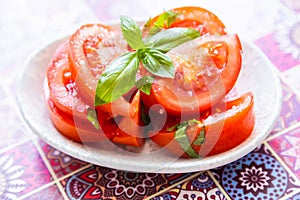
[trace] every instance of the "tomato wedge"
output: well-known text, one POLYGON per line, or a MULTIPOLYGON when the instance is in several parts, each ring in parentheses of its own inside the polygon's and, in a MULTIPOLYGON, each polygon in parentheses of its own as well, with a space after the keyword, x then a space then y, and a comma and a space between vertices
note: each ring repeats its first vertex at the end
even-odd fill
MULTIPOLYGON (((47 70, 47 80, 49 92, 48 101, 48 106, 51 119, 56 128, 65 136, 77 142, 95 142, 107 138, 117 143, 136 146, 141 146, 144 142, 144 137, 140 133, 138 126, 140 123, 140 97, 139 92, 133 93, 130 102, 126 102, 125 107, 121 108, 124 110, 127 109, 124 117, 119 112, 114 116, 109 112, 104 112, 102 107, 97 107, 98 121, 101 127, 100 129, 96 129, 87 118, 88 113, 88 109, 92 107, 85 103, 77 91, 77 88, 75 87, 73 71, 70 68, 67 51, 68 49, 68 43, 64 42, 58 47, 51 60, 47 70), (120 124, 126 123, 127 126, 134 127, 129 130, 122 130, 114 120, 115 117, 121 118, 120 124)), ((106 107, 110 107, 114 105, 106 105, 106 107)), ((120 107, 125 104, 119 104, 120 107)))
MULTIPOLYGON (((245 140, 252 133, 255 123, 255 117, 253 109, 254 103, 253 93, 249 92, 236 99, 226 102, 225 103, 227 110, 221 113, 217 113, 208 117, 201 122, 203 124, 191 126, 187 129, 186 134, 190 142, 189 144, 201 157, 218 154, 224 152, 237 146, 245 140), (198 137, 202 130, 205 129, 205 139, 203 145, 195 145, 194 142, 198 137)), ((156 134, 151 136, 151 140, 160 146, 166 148, 175 155, 186 158, 190 157, 183 149, 175 138, 175 131, 169 131, 168 128, 171 127, 177 123, 174 118, 170 118, 165 129, 156 134)))
MULTIPOLYGON (((213 13, 203 8, 199 7, 194 7, 191 6, 187 7, 183 7, 175 8, 170 10, 178 15, 174 22, 168 27, 165 26, 165 28, 182 27, 188 27, 193 28, 199 31, 201 36, 202 35, 208 35, 206 34, 215 35, 222 35, 226 34, 225 26, 221 20, 213 13)), ((158 15, 151 20, 150 25, 150 26, 154 26, 155 21, 156 22, 160 15, 158 15)))
POLYGON ((155 80, 152 86, 150 95, 142 94, 142 100, 147 107, 150 107, 155 104, 161 104, 169 114, 176 115, 198 113, 210 108, 213 105, 220 101, 231 89, 234 85, 238 77, 241 67, 242 58, 241 51, 241 44, 237 35, 214 36, 207 36, 198 38, 190 43, 195 47, 190 47, 190 45, 177 47, 180 52, 193 52, 187 56, 176 52, 169 55, 172 57, 176 70, 174 79, 155 77, 155 80), (196 62, 193 61, 193 57, 196 57, 196 62))
MULTIPOLYGON (((134 95, 133 99, 130 102, 131 108, 130 106, 129 112, 129 116, 124 116, 117 125, 118 127, 117 131, 116 132, 116 136, 112 138, 112 141, 117 143, 124 144, 132 146, 136 146, 140 147, 144 145, 145 141, 145 136, 143 131, 140 127, 144 124, 143 123, 141 119, 141 108, 140 93, 138 90, 134 95)), ((103 124, 104 127, 107 124, 103 124)))
POLYGON ((103 71, 110 62, 115 58, 119 56, 123 53, 127 51, 127 44, 124 40, 120 32, 112 29, 111 27, 100 24, 86 24, 81 27, 73 34, 71 36, 69 40, 69 53, 70 65, 72 69, 76 72, 76 78, 75 82, 79 92, 86 100, 88 102, 92 104, 94 103, 95 91, 98 80, 103 71))

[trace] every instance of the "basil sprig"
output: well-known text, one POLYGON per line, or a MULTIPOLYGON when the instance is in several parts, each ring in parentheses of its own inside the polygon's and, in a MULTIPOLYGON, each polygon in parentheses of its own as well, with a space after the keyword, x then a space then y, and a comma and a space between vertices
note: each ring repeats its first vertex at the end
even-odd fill
POLYGON ((200 36, 199 32, 193 29, 187 28, 174 28, 161 31, 153 35, 151 35, 143 39, 141 30, 137 24, 129 17, 121 16, 121 29, 124 37, 129 46, 134 50, 124 54, 112 61, 101 76, 98 82, 96 90, 95 101, 96 106, 112 102, 128 92, 131 88, 135 86, 139 89, 147 94, 149 94, 154 79, 149 77, 136 80, 136 75, 141 62, 145 68, 154 75, 169 78, 174 78, 175 74, 175 71, 173 63, 170 57, 164 53, 168 52, 171 49, 181 44, 196 38, 200 36))
POLYGON ((177 18, 180 14, 181 13, 176 13, 172 11, 168 10, 170 11, 166 11, 160 15, 154 24, 155 27, 159 27, 163 28, 164 27, 169 28, 171 25, 177 18))
POLYGON ((144 28, 143 30, 148 32, 148 35, 153 35, 161 31, 163 27, 164 28, 170 28, 170 27, 172 24, 177 18, 180 14, 181 13, 176 13, 172 11, 165 11, 165 12, 161 14, 153 24, 152 26, 151 23, 153 20, 152 18, 148 18, 150 19, 145 23, 144 28))
POLYGON ((194 126, 195 124, 202 125, 202 128, 196 139, 197 140, 194 140, 192 144, 195 145, 202 145, 205 141, 205 127, 200 121, 193 119, 191 120, 185 121, 178 124, 174 126, 169 128, 168 131, 174 131, 176 128, 175 135, 175 139, 180 145, 183 150, 192 158, 198 158, 200 157, 198 153, 194 150, 190 143, 189 139, 187 135, 187 128, 191 126, 194 126))

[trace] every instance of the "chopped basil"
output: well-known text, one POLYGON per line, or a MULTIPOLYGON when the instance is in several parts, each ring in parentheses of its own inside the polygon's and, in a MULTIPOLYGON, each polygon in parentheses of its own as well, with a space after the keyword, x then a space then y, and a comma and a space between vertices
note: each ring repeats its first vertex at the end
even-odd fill
POLYGON ((189 138, 187 137, 186 132, 187 126, 183 126, 179 128, 178 128, 175 133, 175 139, 180 145, 185 152, 192 158, 198 158, 199 156, 199 154, 197 154, 190 144, 189 138))
MULTIPOLYGON (((197 154, 191 145, 188 137, 186 133, 187 129, 189 126, 193 126, 196 124, 203 124, 199 121, 194 119, 186 121, 185 121, 178 124, 169 128, 168 131, 172 131, 176 129, 175 134, 175 139, 180 145, 185 152, 187 154, 192 158, 198 158, 200 157, 198 153, 197 154)), ((193 143, 193 145, 200 145, 204 143, 205 139, 205 129, 204 124, 197 138, 193 143)))
POLYGON ((97 114, 96 110, 89 108, 87 110, 88 114, 87 112, 87 119, 93 124, 96 129, 99 129, 100 127, 97 116, 97 114))
POLYGON ((206 132, 204 124, 197 138, 193 143, 195 145, 202 145, 205 141, 205 134, 206 132))
POLYGON ((146 30, 149 37, 161 31, 163 27, 164 28, 170 28, 170 27, 172 24, 177 18, 180 14, 172 11, 164 11, 166 12, 162 13, 154 23, 152 27, 151 26, 151 21, 154 19, 150 18, 145 24, 144 27, 144 31, 146 30))
POLYGON ((172 11, 166 11, 160 15, 155 23, 154 22, 155 27, 159 27, 163 28, 164 27, 169 28, 171 25, 177 18, 180 14, 178 13, 176 13, 172 11))

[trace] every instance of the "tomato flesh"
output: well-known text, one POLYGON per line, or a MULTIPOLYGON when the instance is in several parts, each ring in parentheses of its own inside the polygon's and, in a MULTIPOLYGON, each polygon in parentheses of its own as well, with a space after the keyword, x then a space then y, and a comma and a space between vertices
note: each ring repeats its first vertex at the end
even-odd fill
POLYGON ((69 115, 76 115, 82 119, 86 119, 86 113, 87 106, 82 100, 75 88, 75 85, 72 77, 73 73, 69 66, 68 53, 67 54, 68 44, 64 41, 57 49, 51 60, 47 70, 47 79, 49 90, 49 96, 52 100, 58 109, 69 115))
POLYGON ((144 142, 144 138, 138 126, 141 125, 140 114, 140 96, 138 91, 134 93, 129 101, 127 101, 123 98, 118 100, 112 104, 97 107, 98 119, 101 128, 97 130, 87 118, 89 108, 93 107, 87 104, 78 92, 74 79, 74 71, 70 67, 68 56, 68 43, 64 42, 57 49, 53 56, 47 69, 47 80, 49 92, 48 101, 48 107, 51 119, 56 128, 65 136, 77 142, 95 142, 106 138, 121 144, 136 146, 142 146, 144 142), (118 123, 133 127, 130 130, 122 130, 114 120, 114 118, 119 116, 121 119, 118 123), (112 112, 119 109, 124 112, 117 112, 117 116, 113 116, 112 112))
MULTIPOLYGON (((242 58, 241 55, 241 44, 237 35, 216 36, 208 36, 200 37, 192 42, 197 44, 196 51, 192 51, 191 58, 195 54, 199 53, 200 56, 205 55, 197 65, 186 60, 190 59, 180 55, 173 57, 176 72, 174 79, 155 77, 155 81, 152 86, 150 95, 142 94, 142 99, 146 106, 150 107, 155 104, 161 104, 169 114, 174 115, 189 114, 202 112, 208 109, 213 105, 220 101, 233 87, 238 77, 241 67, 242 58), (208 66, 206 60, 208 60, 208 66)), ((179 47, 178 50, 186 52, 185 47, 179 47)))
POLYGON ((126 42, 122 38, 120 32, 114 30, 110 27, 99 24, 88 24, 81 27, 73 34, 71 36, 69 40, 69 53, 70 65, 73 70, 76 71, 76 78, 75 82, 77 86, 79 93, 85 98, 87 102, 94 103, 95 92, 99 76, 100 76, 107 65, 115 58, 119 56, 123 53, 127 51, 127 46, 126 42))
MULTIPOLYGON (((142 102, 148 111, 155 104, 161 105, 166 111, 167 120, 163 130, 156 132, 161 118, 153 119, 157 124, 153 126, 152 134, 148 135, 150 139, 159 145, 168 149, 176 155, 184 157, 189 157, 174 138, 176 133, 167 128, 193 116, 197 116, 199 120, 203 122, 204 126, 192 126, 187 129, 187 135, 193 149, 202 156, 212 155, 224 152, 238 145, 250 135, 254 127, 253 100, 253 93, 248 93, 237 99, 225 103, 226 110, 221 113, 213 113, 212 109, 218 109, 222 107, 220 102, 233 87, 238 77, 241 67, 241 45, 237 34, 227 35, 225 26, 218 17, 206 9, 195 7, 183 7, 172 9, 178 16, 171 26, 162 28, 185 27, 192 28, 200 32, 201 37, 172 50, 168 54, 174 62, 175 70, 175 79, 156 77, 152 85, 150 95, 137 91, 135 87, 129 92, 114 102, 96 107, 100 129, 96 129, 87 118, 88 108, 93 108, 96 87, 99 78, 111 61, 126 52, 131 51, 119 30, 115 30, 108 26, 97 24, 88 24, 81 27, 65 42, 60 46, 54 54, 47 69, 47 75, 49 94, 47 103, 51 119, 56 128, 65 136, 77 142, 94 142, 106 139, 118 144, 142 147, 146 141, 142 126, 141 107, 142 102), (206 133, 205 143, 201 145, 194 145, 193 143, 204 128, 206 133)), ((141 65, 138 76, 149 75, 141 65)), ((150 26, 154 25, 159 16, 151 19, 150 26)), ((160 116, 158 109, 155 116, 160 116)))
MULTIPOLYGON (((171 9, 171 11, 178 14, 178 15, 177 19, 173 22, 169 28, 180 27, 186 27, 193 28, 199 31, 201 36, 202 35, 222 35, 226 34, 226 30, 225 26, 221 20, 213 13, 203 8, 197 7, 181 7, 177 8, 171 9)), ((158 15, 151 20, 150 26, 154 26, 155 21, 156 22, 160 15, 158 15)), ((164 27, 167 28, 169 27, 164 27)))
MULTIPOLYGON (((243 142, 252 133, 255 123, 255 117, 253 109, 254 105, 254 98, 252 93, 249 92, 234 100, 225 103, 226 107, 226 111, 218 114, 211 115, 205 119, 201 119, 203 125, 199 126, 192 126, 187 129, 187 135, 193 149, 201 156, 208 156, 218 154, 224 152, 237 146, 243 142), (205 126, 205 142, 201 145, 194 145, 193 143, 196 139, 203 128, 205 126)), ((180 122, 171 117, 163 130, 151 136, 150 139, 160 146, 166 148, 175 155, 186 158, 190 158, 181 147, 179 143, 175 139, 175 131, 168 131, 168 128, 173 126, 180 122)))
POLYGON ((79 122, 77 119, 75 124, 75 122, 73 116, 69 116, 58 109, 55 105, 51 99, 48 99, 48 109, 50 116, 52 122, 57 129, 61 134, 74 141, 79 142, 92 142, 101 141, 107 138, 107 136, 101 131, 94 128, 91 123, 87 121, 83 121, 79 122))

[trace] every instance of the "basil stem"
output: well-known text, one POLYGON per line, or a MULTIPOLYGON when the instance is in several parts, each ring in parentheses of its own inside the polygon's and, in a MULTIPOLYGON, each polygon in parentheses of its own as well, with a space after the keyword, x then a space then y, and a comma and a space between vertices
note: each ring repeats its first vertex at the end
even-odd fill
POLYGON ((170 57, 163 53, 158 50, 154 49, 149 49, 147 52, 146 50, 142 56, 142 62, 145 68, 150 72, 155 75, 168 78, 173 78, 175 75, 175 68, 171 59, 170 58, 170 57))

